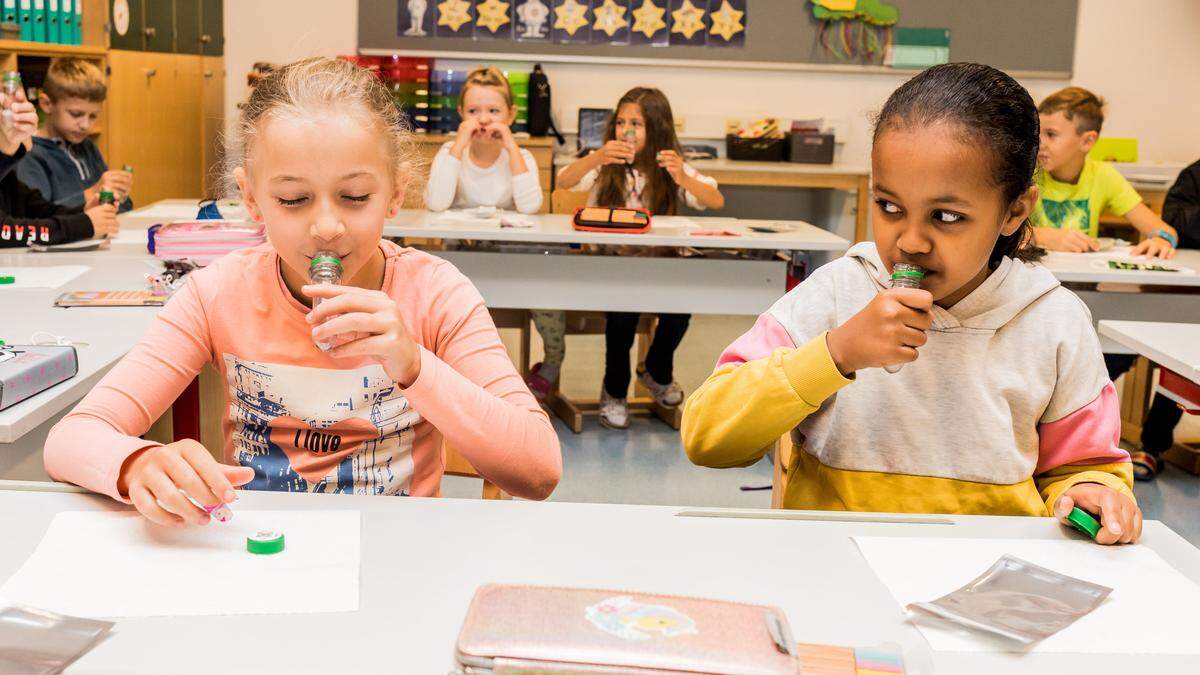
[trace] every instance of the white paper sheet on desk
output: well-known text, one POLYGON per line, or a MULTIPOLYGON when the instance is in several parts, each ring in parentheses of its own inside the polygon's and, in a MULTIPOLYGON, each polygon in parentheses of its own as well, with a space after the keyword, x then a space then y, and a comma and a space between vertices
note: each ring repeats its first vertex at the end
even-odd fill
POLYGON ((452 210, 443 212, 434 218, 430 225, 441 226, 492 226, 499 227, 502 212, 497 210, 487 215, 480 215, 484 212, 473 209, 467 210, 452 210))
POLYGON ((10 276, 14 278, 14 283, 0 285, 0 293, 5 289, 13 289, 58 288, 90 270, 90 266, 78 265, 50 266, 0 267, 0 276, 10 276))
POLYGON ((8 600, 80 617, 99 618, 249 614, 272 614, 355 611, 359 606, 360 513, 352 510, 306 511, 244 511, 233 505, 234 519, 228 523, 175 529, 156 526, 135 513, 67 512, 57 514, 34 553, 0 591, 8 600), (285 533, 285 551, 271 556, 247 553, 244 539, 259 529, 274 529, 285 533))
MULTIPOLYGON (((853 537, 870 566, 899 604, 898 613, 910 602, 932 600, 957 589, 976 578, 1006 553, 1064 574, 1114 588, 1108 600, 1095 611, 1033 647, 1033 652, 1200 654, 1200 642, 1196 638, 1195 611, 1200 605, 1200 588, 1146 546, 1103 547, 1089 541, 1049 540, 853 537)), ((1018 643, 984 638, 974 632, 958 632, 921 621, 916 624, 934 650, 956 652, 1024 651, 1018 643)))

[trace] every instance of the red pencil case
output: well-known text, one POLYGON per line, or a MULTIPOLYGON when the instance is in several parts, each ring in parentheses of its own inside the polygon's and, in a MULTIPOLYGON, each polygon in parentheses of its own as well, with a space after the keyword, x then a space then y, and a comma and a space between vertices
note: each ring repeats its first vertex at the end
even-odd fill
POLYGON ((642 233, 648 232, 651 226, 651 215, 649 211, 641 208, 584 206, 577 208, 572 220, 574 230, 597 232, 642 233))

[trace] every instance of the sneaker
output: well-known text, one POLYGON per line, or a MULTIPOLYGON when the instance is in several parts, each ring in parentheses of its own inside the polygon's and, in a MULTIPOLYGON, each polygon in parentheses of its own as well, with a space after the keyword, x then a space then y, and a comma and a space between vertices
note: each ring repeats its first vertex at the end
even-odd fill
POLYGON ((1139 481, 1150 481, 1154 479, 1161 469, 1159 460, 1155 455, 1142 451, 1135 451, 1130 453, 1133 471, 1135 479, 1139 481))
POLYGON ((600 415, 599 420, 602 425, 612 429, 627 429, 629 425, 629 417, 626 399, 612 397, 602 390, 600 402, 600 415))
POLYGON ((526 384, 539 403, 545 402, 545 401, 553 389, 554 383, 540 374, 543 364, 540 362, 533 366, 525 379, 526 384))
POLYGON ((676 408, 683 402, 684 396, 683 391, 679 385, 674 381, 667 385, 657 383, 647 371, 641 371, 638 376, 639 382, 650 391, 655 401, 661 406, 669 408, 676 408))

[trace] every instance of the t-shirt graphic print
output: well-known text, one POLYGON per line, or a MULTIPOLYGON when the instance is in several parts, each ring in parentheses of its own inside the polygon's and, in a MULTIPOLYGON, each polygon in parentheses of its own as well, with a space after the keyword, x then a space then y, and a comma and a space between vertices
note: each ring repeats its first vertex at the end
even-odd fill
POLYGON ((335 370, 243 360, 226 353, 224 358, 231 411, 233 454, 238 464, 255 469, 255 476, 248 489, 303 492, 408 495, 414 469, 412 454, 415 427, 422 419, 379 364, 348 370, 335 370))

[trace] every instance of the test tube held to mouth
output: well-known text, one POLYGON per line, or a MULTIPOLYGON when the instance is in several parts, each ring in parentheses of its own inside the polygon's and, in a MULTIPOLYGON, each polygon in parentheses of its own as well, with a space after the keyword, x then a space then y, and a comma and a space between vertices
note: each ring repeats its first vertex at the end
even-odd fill
POLYGON ((21 74, 16 71, 8 71, 3 74, 2 83, 2 87, 5 98, 3 105, 5 107, 0 115, 0 120, 5 128, 10 128, 13 124, 13 115, 11 106, 15 99, 15 95, 22 85, 21 74))
MULTIPOLYGON (((636 147, 636 138, 637 134, 635 129, 629 127, 624 134, 624 140, 632 147, 636 147)), ((626 164, 631 165, 633 164, 633 158, 626 160, 626 164)))
MULTIPOLYGON (((892 288, 907 288, 918 289, 925 275, 924 269, 919 266, 906 263, 898 262, 893 265, 893 271, 891 276, 892 288)), ((885 371, 892 374, 899 372, 903 366, 903 364, 884 366, 885 371)))
MULTIPOLYGON (((340 282, 343 270, 341 259, 336 253, 329 251, 319 251, 311 258, 309 273, 311 284, 323 284, 334 285, 340 282)), ((327 351, 332 348, 332 342, 315 342, 316 346, 322 351, 327 351)), ((313 310, 317 308, 324 298, 313 298, 313 310)))

